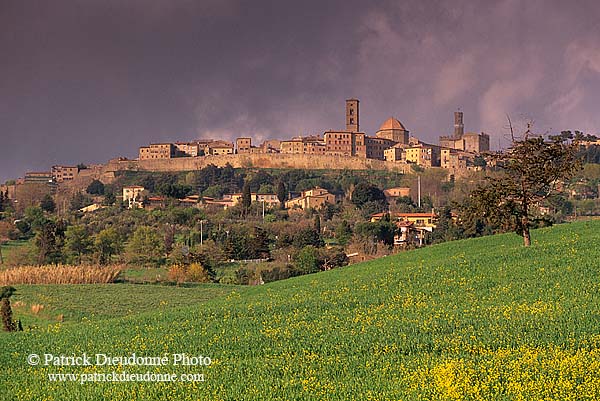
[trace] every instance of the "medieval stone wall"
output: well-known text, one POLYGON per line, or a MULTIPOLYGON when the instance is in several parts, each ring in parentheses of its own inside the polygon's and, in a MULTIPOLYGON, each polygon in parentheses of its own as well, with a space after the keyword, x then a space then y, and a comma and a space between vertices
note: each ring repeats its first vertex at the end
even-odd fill
POLYGON ((210 164, 220 167, 224 167, 228 163, 235 168, 250 168, 317 169, 382 170, 410 173, 410 166, 402 163, 354 157, 333 155, 278 154, 235 154, 233 155, 213 155, 209 156, 133 161, 110 161, 104 169, 104 173, 127 170, 136 171, 151 171, 172 172, 200 170, 210 164))

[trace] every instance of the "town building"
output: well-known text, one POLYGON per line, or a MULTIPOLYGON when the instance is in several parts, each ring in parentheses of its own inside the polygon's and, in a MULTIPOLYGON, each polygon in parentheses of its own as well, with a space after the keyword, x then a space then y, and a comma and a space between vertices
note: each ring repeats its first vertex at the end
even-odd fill
POLYGON ((200 199, 199 195, 189 195, 182 199, 178 199, 178 205, 183 207, 187 207, 198 208, 200 205, 200 199))
MULTIPOLYGON (((431 213, 409 213, 397 212, 390 214, 390 219, 393 221, 403 221, 413 223, 417 227, 427 229, 429 232, 436 228, 437 220, 439 216, 432 211, 431 213)), ((376 222, 381 220, 387 213, 377 213, 372 215, 371 216, 371 222, 376 222)))
POLYGON ((325 154, 326 150, 326 145, 324 141, 321 137, 317 136, 308 136, 304 137, 300 136, 299 137, 295 137, 290 140, 280 141, 280 153, 297 154, 325 154))
POLYGON ((408 147, 403 149, 404 153, 402 157, 402 160, 408 163, 413 163, 424 168, 437 167, 440 165, 440 158, 441 148, 438 146, 421 143, 421 144, 408 147))
POLYGON ((175 145, 176 151, 179 156, 196 157, 200 155, 200 145, 196 142, 177 142, 173 145, 175 145))
POLYGON ((479 133, 469 132, 463 135, 463 150, 467 152, 475 153, 479 154, 490 150, 490 136, 484 133, 479 133))
POLYGON ((140 147, 139 152, 139 160, 169 159, 177 156, 177 150, 176 146, 172 143, 155 143, 148 146, 140 147))
POLYGON ((327 154, 349 156, 355 156, 365 158, 367 157, 365 138, 367 136, 363 133, 347 131, 326 131, 324 134, 325 145, 327 154))
POLYGON ((289 200, 285 202, 285 207, 291 209, 295 208, 308 209, 316 209, 322 207, 327 203, 332 204, 336 204, 336 196, 330 193, 325 189, 318 187, 309 190, 303 191, 300 197, 294 198, 289 200))
POLYGON ((205 207, 217 207, 221 208, 225 210, 236 205, 236 204, 237 203, 230 199, 227 200, 223 199, 221 200, 210 197, 203 197, 201 201, 201 204, 205 207))
POLYGON ((279 153, 280 149, 281 141, 277 139, 268 139, 270 140, 265 140, 261 146, 262 150, 262 153, 279 153))
POLYGON ((469 159, 472 155, 468 153, 459 150, 447 148, 441 148, 441 162, 440 167, 445 169, 454 170, 459 170, 466 169, 469 159))
POLYGON ((249 137, 240 137, 236 139, 236 152, 239 154, 251 153, 252 143, 251 145, 252 139, 249 137))
POLYGON ((396 144, 391 147, 384 150, 384 159, 389 162, 393 162, 406 161, 405 157, 404 148, 408 146, 407 145, 401 144, 396 144))
POLYGON ((205 155, 225 155, 234 153, 234 147, 233 143, 227 141, 217 140, 207 144, 205 148, 205 155))
POLYGON ((463 112, 458 111, 454 113, 454 131, 453 135, 447 136, 440 136, 439 141, 441 147, 459 150, 474 153, 479 153, 491 150, 490 149, 490 136, 484 133, 464 132, 463 112))
POLYGON ((93 203, 93 204, 83 207, 79 209, 78 210, 83 213, 88 213, 93 212, 104 208, 107 207, 97 203, 93 203))
POLYGON ((141 186, 124 186, 123 189, 123 202, 126 203, 129 209, 136 208, 142 208, 143 206, 141 193, 146 189, 141 186))
POLYGON ((60 182, 69 181, 73 180, 77 176, 79 171, 77 166, 68 166, 56 165, 51 167, 51 171, 52 179, 56 182, 60 182))
POLYGON ((408 187, 394 187, 392 188, 384 189, 384 193, 387 198, 391 198, 406 197, 410 196, 410 188, 408 187))
POLYGON ((25 175, 24 179, 24 183, 42 183, 47 184, 53 181, 52 173, 50 172, 27 172, 25 175))
MULTIPOLYGON (((257 202, 261 203, 263 202, 268 206, 276 206, 280 203, 278 199, 276 194, 266 194, 256 193, 252 192, 251 195, 251 202, 257 202)), ((232 205, 236 205, 240 203, 242 199, 243 195, 242 193, 235 193, 233 194, 224 194, 222 200, 226 202, 232 202, 232 205)))
POLYGON ((396 142, 392 140, 384 138, 365 136, 366 154, 366 158, 382 160, 385 160, 385 150, 386 150, 394 146, 396 142))

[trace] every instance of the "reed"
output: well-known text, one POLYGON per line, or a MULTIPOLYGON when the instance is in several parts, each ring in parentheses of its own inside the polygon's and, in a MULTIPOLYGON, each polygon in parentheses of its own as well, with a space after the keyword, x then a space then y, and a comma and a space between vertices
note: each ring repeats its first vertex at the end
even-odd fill
POLYGON ((111 283, 115 281, 122 269, 121 265, 106 266, 94 265, 81 265, 77 266, 69 265, 47 265, 45 266, 23 266, 0 271, 0 285, 31 284, 86 284, 111 283))

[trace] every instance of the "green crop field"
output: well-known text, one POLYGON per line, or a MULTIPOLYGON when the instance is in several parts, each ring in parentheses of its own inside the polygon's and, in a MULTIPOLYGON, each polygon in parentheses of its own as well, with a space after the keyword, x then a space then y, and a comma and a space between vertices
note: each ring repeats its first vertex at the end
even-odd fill
MULTIPOLYGON (((21 248, 30 246, 30 242, 26 240, 17 240, 13 241, 9 241, 0 245, 2 254, 2 256, 5 261, 10 259, 13 252, 21 248)), ((6 267, 5 264, 0 264, 0 269, 4 269, 6 267)))
POLYGON ((161 309, 170 309, 199 303, 220 296, 226 295, 235 290, 239 291, 244 287, 206 284, 193 285, 189 288, 156 285, 114 284, 87 284, 83 285, 38 285, 16 286, 19 290, 12 298, 14 319, 21 319, 25 327, 33 325, 42 327, 62 321, 68 323, 129 316, 161 309))
MULTIPOLYGON (((153 303, 150 312, 110 319, 111 302, 94 305, 96 297, 80 298, 87 312, 97 310, 95 319, 26 332, 0 335, 0 392, 3 400, 430 400, 600 400, 600 221, 575 223, 534 231, 532 248, 522 248, 521 238, 511 234, 442 244, 336 270, 239 290, 202 302, 190 297, 188 307, 169 308, 153 303), (44 366, 45 354, 79 356, 84 355, 166 357, 162 366, 118 365, 98 365, 93 357, 91 366, 44 366), (145 373, 176 374, 171 382, 114 382, 138 373, 143 381, 145 373), (206 367, 207 359, 187 359, 193 366, 173 365, 182 355, 209 357, 211 363, 206 367), (41 355, 40 365, 27 365, 30 354, 41 355)), ((140 302, 133 291, 114 292, 115 303, 140 302)), ((17 287, 24 297, 32 300, 38 290, 17 287)), ((160 287, 148 286, 149 290, 160 291, 160 287)), ((76 302, 72 294, 69 309, 76 302)))

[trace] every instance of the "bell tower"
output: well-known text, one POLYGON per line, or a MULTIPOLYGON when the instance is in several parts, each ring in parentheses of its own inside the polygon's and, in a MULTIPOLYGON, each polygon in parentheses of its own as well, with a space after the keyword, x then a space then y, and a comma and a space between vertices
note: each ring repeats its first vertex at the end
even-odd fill
POLYGON ((461 139, 464 134, 463 112, 459 110, 459 111, 455 112, 454 115, 454 138, 457 139, 461 139))
POLYGON ((357 132, 359 131, 359 99, 347 99, 346 102, 346 131, 357 132))

